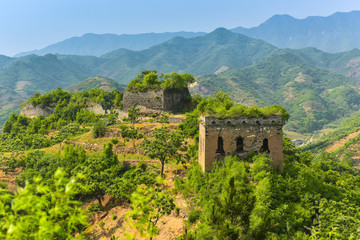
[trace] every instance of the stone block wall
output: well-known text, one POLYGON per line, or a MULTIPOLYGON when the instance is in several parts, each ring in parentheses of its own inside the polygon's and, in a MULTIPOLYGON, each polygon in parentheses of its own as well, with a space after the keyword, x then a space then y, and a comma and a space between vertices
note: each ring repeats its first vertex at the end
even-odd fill
POLYGON ((157 91, 151 90, 144 92, 135 92, 125 91, 123 98, 123 109, 126 110, 131 107, 141 107, 142 112, 146 112, 177 111, 182 110, 186 105, 191 96, 187 88, 180 90, 159 90, 157 91))
POLYGON ((203 171, 210 170, 214 162, 223 160, 226 155, 231 155, 235 154, 244 157, 251 152, 267 152, 273 160, 271 165, 275 168, 283 169, 283 152, 282 129, 283 123, 281 114, 267 118, 246 118, 248 117, 234 118, 218 119, 208 116, 202 116, 199 128, 199 162, 202 167, 203 171))

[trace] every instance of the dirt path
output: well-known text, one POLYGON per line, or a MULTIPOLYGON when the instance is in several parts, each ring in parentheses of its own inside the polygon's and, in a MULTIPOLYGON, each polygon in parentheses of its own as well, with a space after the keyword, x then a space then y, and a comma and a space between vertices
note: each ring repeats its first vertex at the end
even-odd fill
POLYGON ((333 144, 328 147, 325 151, 330 153, 333 152, 344 145, 347 141, 359 135, 360 134, 360 130, 356 132, 354 132, 350 134, 344 138, 341 139, 337 141, 333 144))

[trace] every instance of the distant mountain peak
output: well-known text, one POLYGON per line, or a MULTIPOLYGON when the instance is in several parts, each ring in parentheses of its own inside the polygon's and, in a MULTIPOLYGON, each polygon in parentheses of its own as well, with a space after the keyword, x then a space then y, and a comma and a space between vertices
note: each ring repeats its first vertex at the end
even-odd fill
POLYGON ((298 49, 308 47, 314 47, 324 51, 333 53, 338 52, 348 51, 354 48, 360 48, 360 11, 354 11, 350 12, 338 12, 326 17, 318 16, 310 16, 304 19, 298 19, 286 14, 279 14, 273 16, 263 23, 256 27, 250 28, 244 28, 240 27, 232 29, 233 32, 240 33, 255 38, 261 39, 279 48, 289 48, 298 49))
POLYGON ((86 33, 81 36, 75 36, 57 43, 52 44, 42 49, 17 54, 16 57, 19 57, 34 54, 42 56, 48 53, 65 55, 100 56, 112 51, 123 48, 136 51, 143 50, 167 41, 172 38, 177 36, 187 38, 202 36, 207 33, 201 32, 186 32, 182 31, 180 32, 152 33, 132 34, 126 34, 118 35, 109 33, 105 34, 86 33))

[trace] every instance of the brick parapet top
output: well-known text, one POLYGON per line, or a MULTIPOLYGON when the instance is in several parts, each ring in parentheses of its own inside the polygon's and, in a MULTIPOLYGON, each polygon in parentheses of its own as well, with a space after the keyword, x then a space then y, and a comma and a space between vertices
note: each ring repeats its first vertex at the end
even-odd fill
POLYGON ((266 125, 275 126, 283 125, 282 115, 280 113, 279 115, 275 115, 267 118, 254 118, 243 116, 245 117, 233 118, 229 118, 221 119, 210 116, 202 116, 200 117, 201 123, 202 124, 206 126, 232 126, 247 125, 268 126, 266 125))

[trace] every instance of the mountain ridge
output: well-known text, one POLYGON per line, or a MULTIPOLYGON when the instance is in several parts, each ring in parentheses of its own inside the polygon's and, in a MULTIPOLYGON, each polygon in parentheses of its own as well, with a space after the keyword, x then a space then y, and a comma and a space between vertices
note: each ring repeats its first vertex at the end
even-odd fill
POLYGON ((72 37, 56 43, 49 45, 42 49, 19 53, 14 56, 19 57, 34 54, 42 56, 51 53, 51 54, 82 55, 100 56, 106 53, 122 48, 126 48, 130 50, 143 50, 155 45, 160 44, 176 36, 181 36, 189 38, 204 35, 204 32, 189 32, 182 31, 178 32, 151 33, 133 34, 123 34, 119 35, 115 34, 101 34, 87 33, 79 37, 78 36, 72 37))
POLYGON ((289 15, 275 15, 273 16, 263 23, 253 28, 245 28, 241 27, 230 29, 235 32, 244 34, 251 37, 258 38, 270 43, 279 48, 297 48, 314 47, 324 51, 333 53, 347 51, 356 48, 360 48, 360 31, 358 30, 360 27, 360 11, 352 11, 350 12, 338 12, 326 17, 316 16, 312 16, 302 19, 297 19, 289 15))

